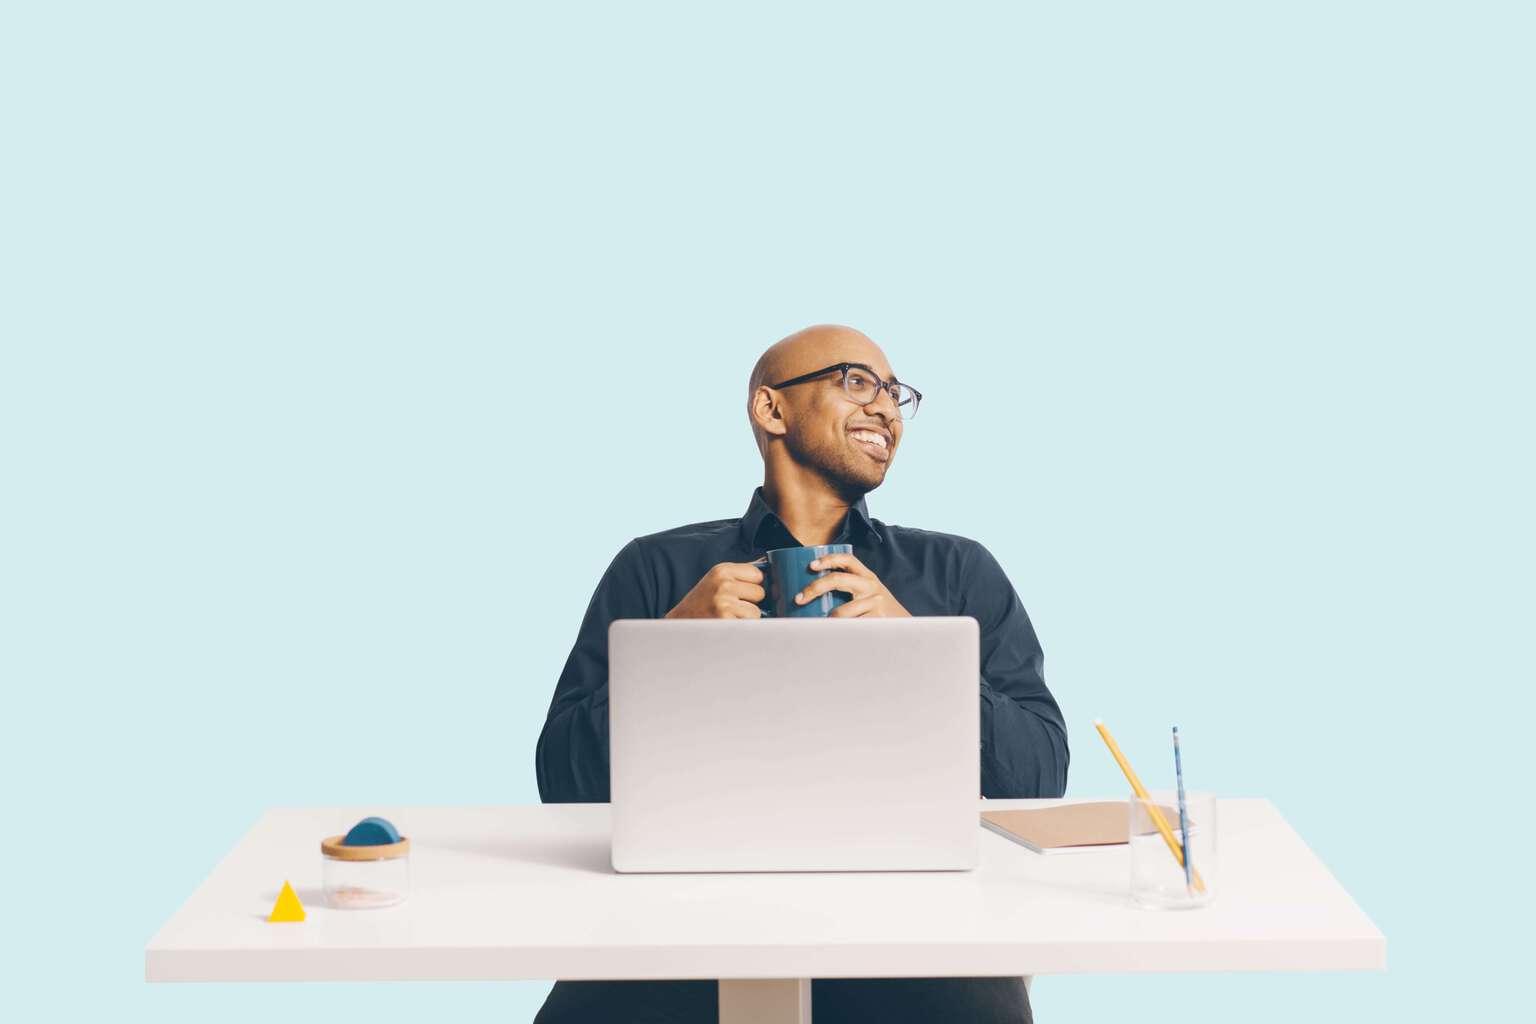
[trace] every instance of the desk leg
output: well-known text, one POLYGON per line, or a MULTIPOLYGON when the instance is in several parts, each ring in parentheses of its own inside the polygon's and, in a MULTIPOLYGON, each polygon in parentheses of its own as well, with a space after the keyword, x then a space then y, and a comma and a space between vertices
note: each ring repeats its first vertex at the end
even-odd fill
POLYGON ((811 978, 794 979, 720 979, 718 988, 719 1024, 811 1024, 811 978))

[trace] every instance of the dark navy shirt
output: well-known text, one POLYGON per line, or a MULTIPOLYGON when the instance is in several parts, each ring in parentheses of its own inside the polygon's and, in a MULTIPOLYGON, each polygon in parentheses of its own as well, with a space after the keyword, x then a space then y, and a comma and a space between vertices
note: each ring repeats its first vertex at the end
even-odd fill
MULTIPOLYGON (((981 795, 991 798, 1054 797, 1064 795, 1069 755, 1063 716, 1044 682, 1042 650, 1023 604, 995 558, 978 542, 953 535, 887 524, 870 516, 862 498, 849 513, 834 543, 852 543, 854 552, 912 615, 964 615, 976 618, 980 628, 981 795)), ((614 619, 665 617, 715 563, 756 561, 766 550, 799 545, 757 488, 743 517, 699 523, 633 539, 618 552, 596 588, 559 681, 536 749, 536 773, 543 802, 606 802, 610 799, 607 630, 614 619)))

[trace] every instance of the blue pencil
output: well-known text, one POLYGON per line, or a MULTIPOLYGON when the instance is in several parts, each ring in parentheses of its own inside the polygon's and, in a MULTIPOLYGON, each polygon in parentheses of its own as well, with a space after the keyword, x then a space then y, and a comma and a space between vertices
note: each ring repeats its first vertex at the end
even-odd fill
POLYGON ((1172 730, 1176 769, 1179 821, 1183 854, 1183 863, 1187 887, 1193 888, 1191 854, 1189 840, 1186 801, 1179 741, 1178 729, 1175 725, 1172 730))

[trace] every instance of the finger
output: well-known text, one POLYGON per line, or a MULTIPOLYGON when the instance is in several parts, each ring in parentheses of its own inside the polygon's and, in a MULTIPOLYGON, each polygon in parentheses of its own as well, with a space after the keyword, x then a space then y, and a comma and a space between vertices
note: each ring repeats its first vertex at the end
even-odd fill
POLYGON ((744 618, 752 617, 750 613, 754 610, 760 612, 758 606, 747 601, 739 599, 723 591, 714 595, 711 605, 711 617, 723 619, 744 618))
POLYGON ((735 563, 723 562, 712 567, 711 572, 715 574, 722 580, 738 580, 753 583, 761 583, 763 579, 763 572, 757 563, 735 563))
POLYGON ((722 584, 721 591, 753 603, 759 603, 766 599, 767 594, 763 586, 757 584, 736 580, 722 584))
POLYGON ((797 604, 803 604, 829 591, 838 590, 847 592, 854 597, 860 597, 872 592, 874 584, 867 578, 839 572, 834 572, 820 577, 799 592, 796 598, 797 604))
POLYGON ((850 553, 837 553, 818 557, 809 564, 809 568, 813 571, 819 571, 825 569, 841 569, 845 571, 872 579, 876 578, 874 573, 855 556, 850 553))
POLYGON ((863 617, 874 613, 878 608, 879 600, 877 595, 870 595, 852 600, 836 607, 829 613, 829 617, 863 617))

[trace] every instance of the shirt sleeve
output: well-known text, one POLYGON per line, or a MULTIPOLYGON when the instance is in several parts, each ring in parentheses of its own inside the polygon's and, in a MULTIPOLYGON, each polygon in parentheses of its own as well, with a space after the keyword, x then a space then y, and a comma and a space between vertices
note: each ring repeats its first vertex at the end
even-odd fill
POLYGON ((606 802, 610 800, 607 627, 616 619, 651 618, 650 578, 638 541, 633 539, 619 551, 599 582, 586 611, 575 642, 561 674, 536 749, 536 775, 542 802, 606 802))
POLYGON ((1064 795, 1069 761, 1068 744, 1063 715, 1043 679, 1043 653, 1027 613, 1002 568, 991 553, 978 542, 969 556, 962 577, 961 613, 976 617, 980 628, 981 794, 988 798, 1058 797, 1064 795))

